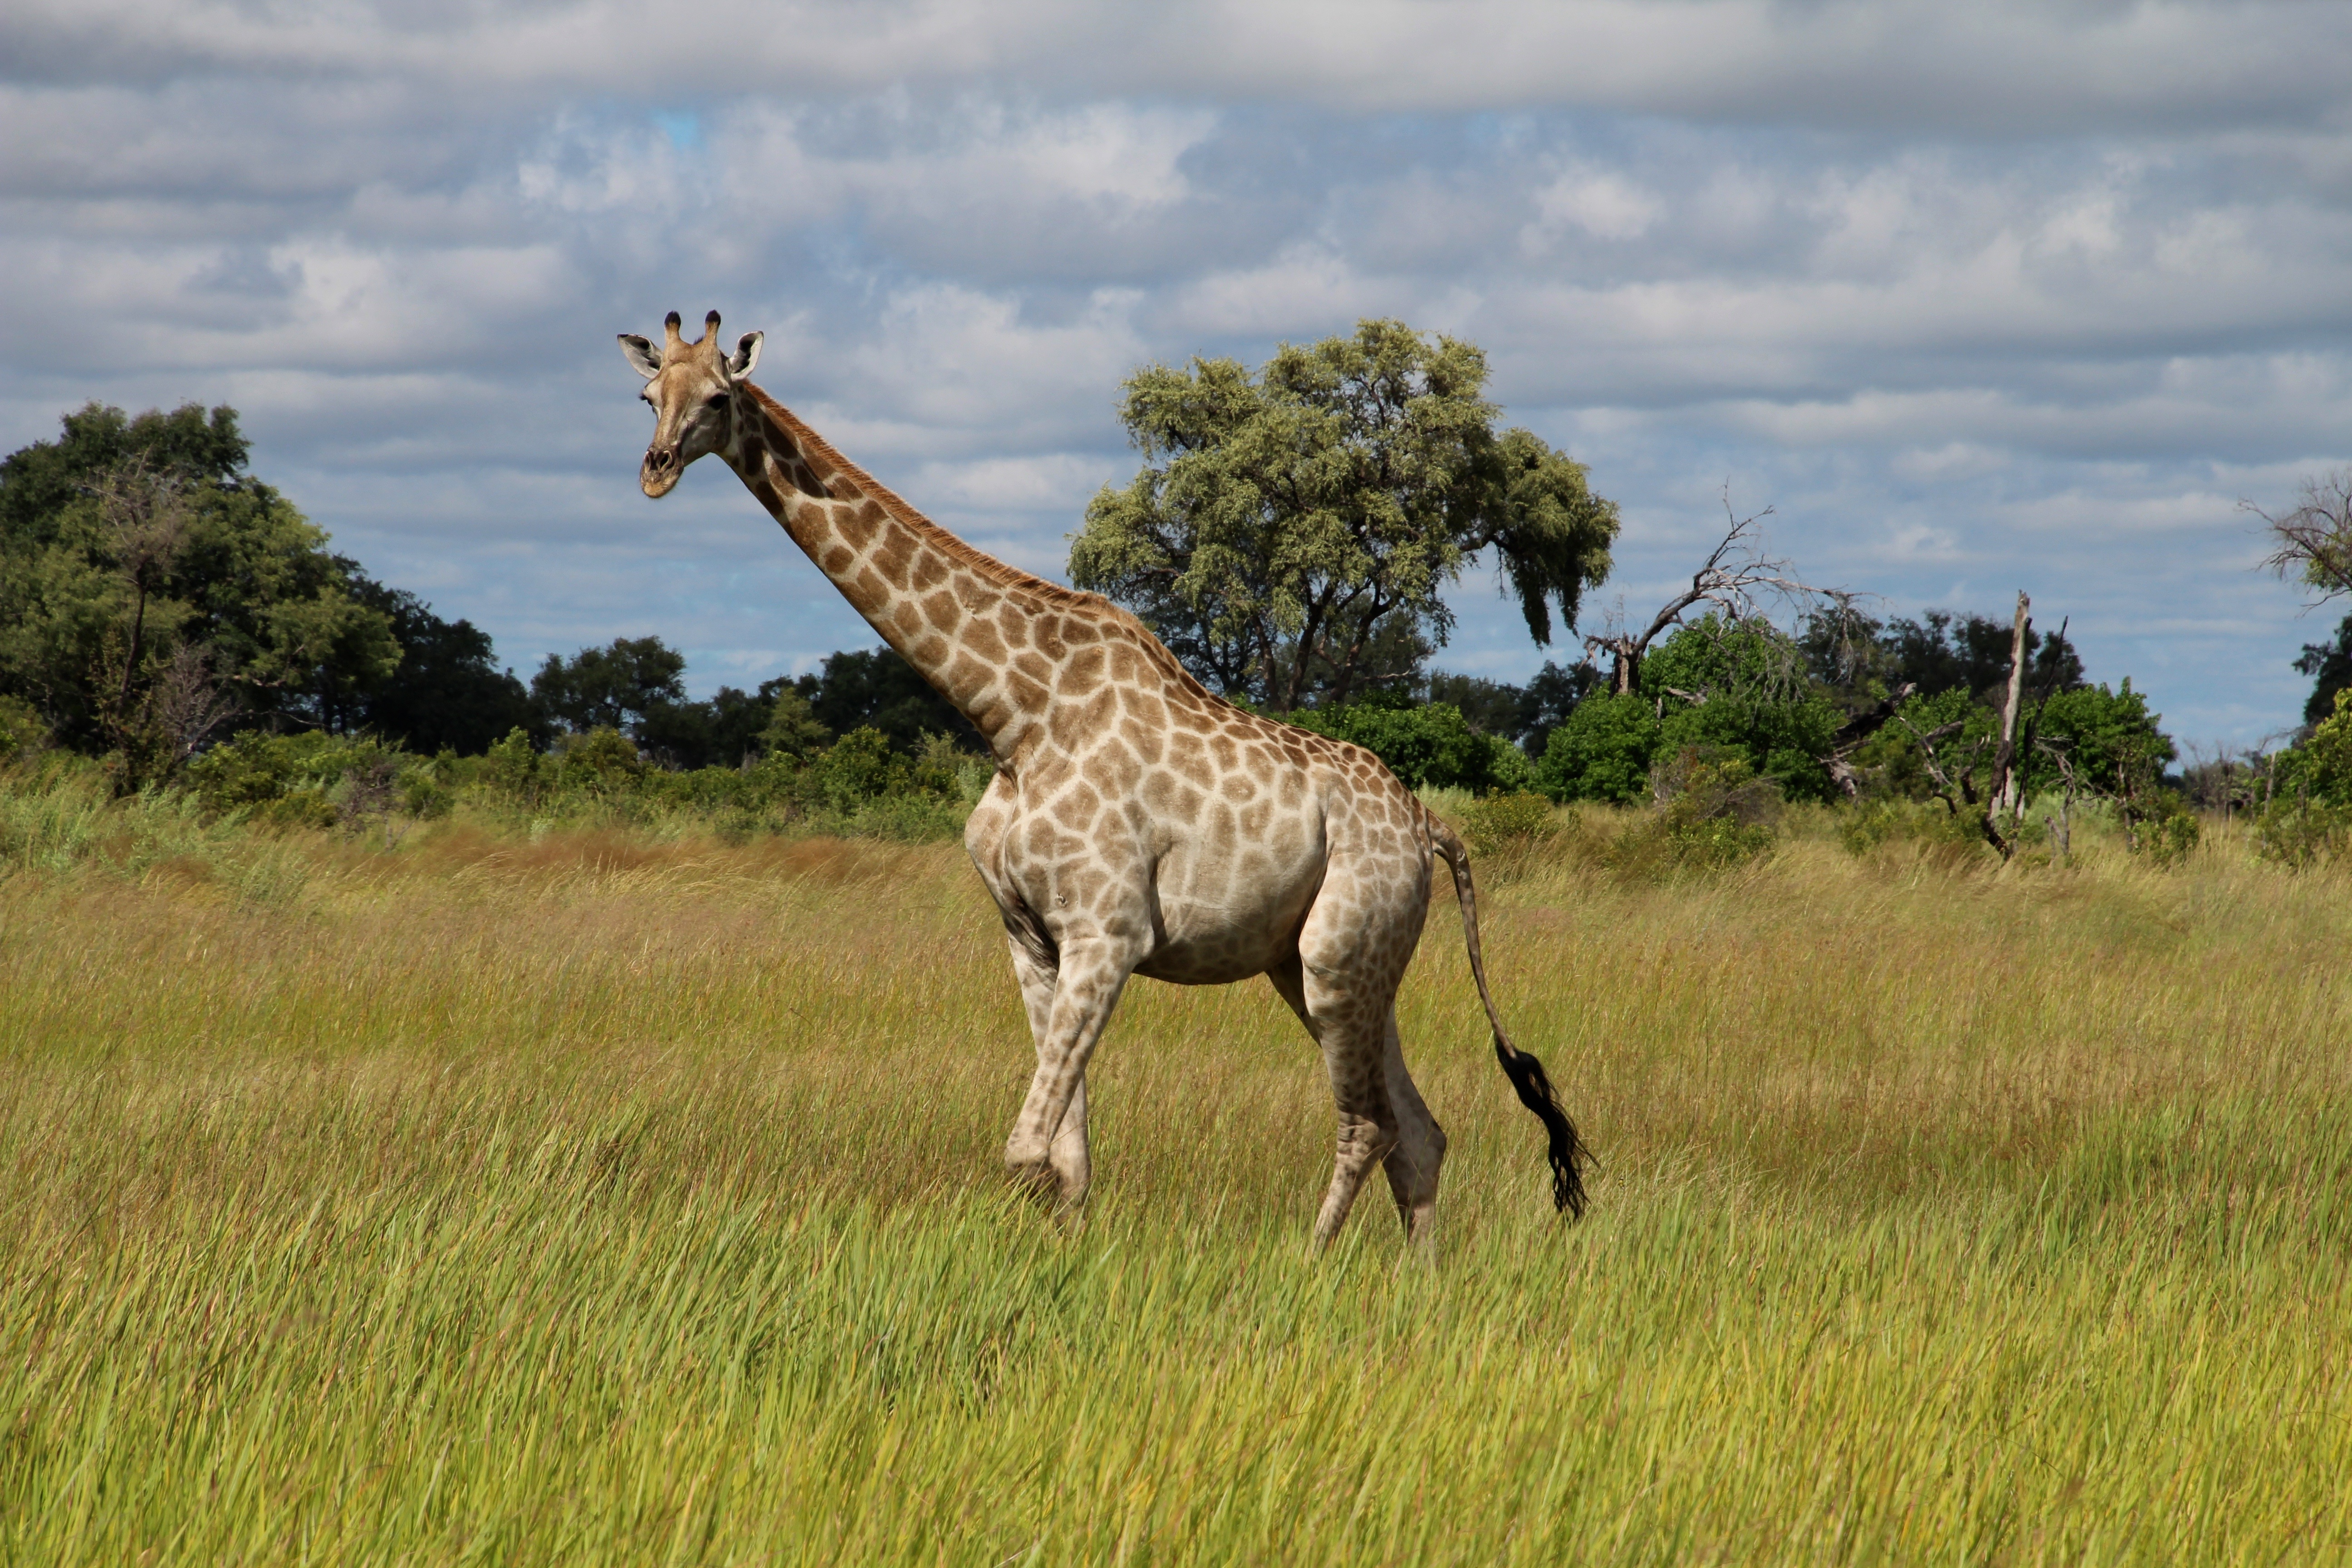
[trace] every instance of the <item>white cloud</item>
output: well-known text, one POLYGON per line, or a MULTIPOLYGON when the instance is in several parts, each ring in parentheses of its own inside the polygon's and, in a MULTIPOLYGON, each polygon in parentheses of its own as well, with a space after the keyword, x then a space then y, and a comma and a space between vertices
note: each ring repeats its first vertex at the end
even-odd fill
POLYGON ((1562 228, 1572 226, 1600 239, 1632 240, 1646 233, 1660 217, 1664 205, 1656 196, 1613 172, 1582 167, 1565 172, 1535 195, 1536 216, 1524 233, 1523 241, 1531 251, 1546 250, 1562 228))
MULTIPOLYGON (((1510 416, 1570 446, 1628 518, 1617 558, 1629 600, 1677 578, 1719 525, 1718 489, 1779 508, 1777 539, 1825 576, 1882 590, 1901 609, 2028 579, 2077 608, 2095 674, 2146 668, 2182 713, 2295 708, 2294 595, 2250 574, 2236 496, 2284 500, 2297 476, 2352 455, 2352 160, 2336 88, 2352 59, 2352 12, 2336 5, 1801 3, 1199 5, 1118 13, 1068 4, 708 5, 658 19, 608 1, 436 8, 28 0, 0 23, 1 438, 16 446, 85 400, 235 402, 258 441, 258 465, 373 567, 489 626, 511 658, 651 629, 691 649, 703 683, 866 637, 728 475, 701 471, 657 508, 629 482, 646 426, 611 334, 652 330, 667 308, 769 331, 762 382, 909 498, 1007 557, 1052 571, 1096 486, 1133 471, 1113 414, 1119 378, 1143 361, 1264 353, 1382 313, 1481 342, 1510 416)), ((1513 616, 1476 614, 1446 658, 1507 675, 1538 660, 1513 616)))

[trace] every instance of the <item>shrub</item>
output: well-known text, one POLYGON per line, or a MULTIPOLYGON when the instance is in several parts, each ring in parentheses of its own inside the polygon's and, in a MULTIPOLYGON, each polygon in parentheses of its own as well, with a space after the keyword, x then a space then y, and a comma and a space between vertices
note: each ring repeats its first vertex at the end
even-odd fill
POLYGON ((1443 702, 1403 706, 1368 701, 1291 713, 1286 720, 1296 726, 1364 747, 1377 755, 1409 789, 1460 787, 1482 795, 1496 790, 1516 791, 1532 783, 1532 768, 1523 754, 1507 740, 1475 731, 1454 705, 1443 702))
POLYGON ((2141 796, 2126 818, 2130 848, 2158 865, 2169 867, 2183 863, 2200 839, 2200 823, 2183 798, 2168 788, 2141 796))
POLYGON ((35 754, 48 748, 51 743, 49 732, 33 708, 16 698, 0 694, 0 764, 35 754))
POLYGON ((1625 804, 1640 798, 1648 787, 1650 768, 1660 744, 1661 728, 1652 703, 1635 693, 1587 697, 1549 736, 1543 758, 1534 766, 1536 786, 1555 801, 1590 800, 1625 804))
POLYGON ((2253 821, 2256 852, 2263 858, 2298 869, 2334 860, 2352 859, 2352 805, 2339 805, 2304 797, 2275 798, 2253 821))
MULTIPOLYGON (((382 795, 377 809, 390 802, 393 783, 412 758, 367 736, 341 736, 309 731, 290 734, 247 733, 196 757, 186 766, 186 781, 205 814, 215 816, 237 810, 249 810, 257 820, 290 826, 338 821, 338 787, 357 776, 366 795, 382 795)), ((371 802, 363 796, 360 809, 367 809, 371 802)))
POLYGON ((1883 798, 1860 803, 1836 812, 1840 840, 1852 854, 1864 855, 1885 843, 1906 841, 1942 847, 1963 852, 1992 852, 1983 836, 1980 815, 1948 809, 1942 801, 1883 798))
POLYGON ((584 732, 561 736, 552 756, 556 780, 561 785, 604 795, 626 794, 647 771, 635 743, 614 726, 598 726, 584 732))
POLYGON ((1755 775, 1745 758, 1733 752, 1684 746, 1658 763, 1652 779, 1657 805, 1646 821, 1622 834, 1610 848, 1606 859, 1621 872, 1660 874, 1677 869, 1718 868, 1748 860, 1769 850, 1776 841, 1782 798, 1776 782, 1755 775))
POLYGON ((1464 837, 1474 852, 1486 856, 1507 849, 1524 847, 1553 832, 1555 826, 1550 802, 1541 795, 1530 793, 1494 794, 1473 803, 1465 818, 1464 837))

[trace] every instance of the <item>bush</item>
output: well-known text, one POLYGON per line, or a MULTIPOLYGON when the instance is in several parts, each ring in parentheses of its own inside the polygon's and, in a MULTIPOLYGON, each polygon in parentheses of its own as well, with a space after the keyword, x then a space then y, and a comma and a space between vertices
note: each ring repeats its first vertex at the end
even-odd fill
POLYGON ((1983 835, 1980 815, 1949 809, 1940 801, 1885 798, 1860 803, 1839 810, 1836 815, 1841 842, 1851 852, 1862 856, 1885 843, 1905 841, 1943 847, 1969 855, 1992 852, 1983 835))
POLYGON ((1556 802, 1591 800, 1624 804, 1639 799, 1648 790, 1650 767, 1660 745, 1661 727, 1651 702, 1635 693, 1585 698, 1549 736, 1543 757, 1534 767, 1536 786, 1556 802))
POLYGON ((0 764, 38 753, 51 746, 51 736, 37 712, 27 704, 14 697, 0 694, 0 764))
POLYGON ((1375 753, 1409 789, 1464 787, 1477 795, 1523 790, 1533 783, 1533 770, 1524 754, 1507 740, 1475 731, 1454 705, 1443 702, 1404 706, 1372 703, 1348 704, 1292 713, 1286 720, 1297 727, 1358 745, 1375 753))
POLYGON ((2336 691, 2333 715, 2315 725, 2311 734, 2289 753, 2292 763, 2287 777, 2289 784, 2326 805, 2352 806, 2352 687, 2336 691))
POLYGON ((1775 781, 1757 776, 1738 752, 1685 746, 1658 763, 1652 776, 1654 808, 1607 847, 1603 860, 1620 874, 1662 876, 1681 870, 1722 868, 1764 855, 1777 841, 1783 800, 1775 781))
POLYGON ((2352 859, 2352 805, 2339 805, 2304 797, 2284 797, 2273 800, 2254 820, 2254 839, 2258 855, 2297 869, 2336 860, 2352 859))
POLYGON ((2131 849, 2161 866, 2171 867, 2183 863, 2200 839, 2200 822, 2179 795, 2166 788, 2140 797, 2126 818, 2131 849))
POLYGON ((1475 854, 1489 855, 1507 849, 1523 848, 1555 831, 1552 804, 1543 796, 1533 793, 1494 794, 1475 802, 1465 816, 1464 837, 1475 854))

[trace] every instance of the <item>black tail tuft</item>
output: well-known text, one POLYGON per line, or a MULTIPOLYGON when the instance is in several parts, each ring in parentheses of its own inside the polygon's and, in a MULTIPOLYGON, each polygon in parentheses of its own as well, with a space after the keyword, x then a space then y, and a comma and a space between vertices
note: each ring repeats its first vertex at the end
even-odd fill
POLYGON ((1588 1200, 1580 1172, 1586 1154, 1573 1124, 1559 1105, 1544 1067, 1532 1054, 1508 1047, 1498 1035, 1495 1044, 1498 1061, 1522 1103, 1543 1123, 1548 1138, 1548 1159, 1553 1175, 1553 1194, 1556 1208, 1573 1220, 1581 1216, 1588 1200))

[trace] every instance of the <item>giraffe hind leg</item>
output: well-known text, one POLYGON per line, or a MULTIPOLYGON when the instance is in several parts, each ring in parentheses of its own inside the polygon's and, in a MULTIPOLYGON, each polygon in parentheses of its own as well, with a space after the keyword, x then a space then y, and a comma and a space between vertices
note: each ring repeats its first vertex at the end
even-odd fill
POLYGON ((1389 1092, 1380 1019, 1390 1010, 1385 997, 1376 1009, 1319 975, 1311 979, 1296 958, 1268 973, 1270 979, 1315 1038, 1323 1054, 1338 1111, 1339 1126, 1333 1172, 1314 1227, 1317 1247, 1327 1247, 1337 1237, 1370 1172, 1389 1157, 1399 1142, 1399 1120, 1389 1092))
POLYGON ((1384 1077, 1398 1130, 1397 1142, 1381 1162, 1409 1242, 1423 1248, 1431 1245, 1433 1218, 1439 1175, 1447 1147, 1447 1138, 1420 1096, 1403 1060, 1393 1006, 1388 1012, 1384 1033, 1384 1077))

